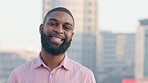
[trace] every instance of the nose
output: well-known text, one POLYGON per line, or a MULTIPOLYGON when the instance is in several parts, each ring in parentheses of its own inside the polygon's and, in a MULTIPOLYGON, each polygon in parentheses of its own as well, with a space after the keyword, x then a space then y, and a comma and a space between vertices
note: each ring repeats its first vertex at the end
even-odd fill
POLYGON ((55 33, 56 32, 60 34, 63 34, 63 29, 62 25, 60 25, 54 28, 55 33))

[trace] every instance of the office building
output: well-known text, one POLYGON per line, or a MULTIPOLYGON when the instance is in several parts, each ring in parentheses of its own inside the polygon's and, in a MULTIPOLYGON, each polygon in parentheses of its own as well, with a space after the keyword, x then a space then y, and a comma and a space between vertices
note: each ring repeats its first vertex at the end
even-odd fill
POLYGON ((140 20, 140 25, 136 33, 136 51, 135 66, 135 75, 136 79, 142 80, 143 79, 148 79, 148 19, 142 19, 144 20, 140 20))
POLYGON ((98 83, 111 83, 109 82, 116 83, 121 83, 122 79, 125 78, 133 78, 134 76, 134 66, 135 50, 135 34, 133 33, 115 33, 109 32, 105 31, 107 32, 101 32, 102 38, 102 54, 100 58, 101 58, 98 67, 98 75, 97 77, 98 83))

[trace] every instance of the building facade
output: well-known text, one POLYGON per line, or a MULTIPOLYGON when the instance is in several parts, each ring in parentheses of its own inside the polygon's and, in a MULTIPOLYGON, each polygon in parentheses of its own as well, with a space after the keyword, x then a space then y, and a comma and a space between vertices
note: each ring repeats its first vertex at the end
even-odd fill
POLYGON ((115 33, 109 32, 105 31, 107 32, 101 32, 102 38, 102 49, 101 54, 102 54, 100 58, 101 58, 99 63, 98 74, 98 83, 111 83, 109 82, 116 83, 121 83, 123 78, 134 78, 134 66, 135 50, 135 34, 133 33, 115 33))
POLYGON ((136 36, 136 52, 135 65, 136 69, 135 67, 135 75, 136 79, 148 79, 148 19, 143 19, 145 20, 140 20, 140 25, 137 31, 136 36))

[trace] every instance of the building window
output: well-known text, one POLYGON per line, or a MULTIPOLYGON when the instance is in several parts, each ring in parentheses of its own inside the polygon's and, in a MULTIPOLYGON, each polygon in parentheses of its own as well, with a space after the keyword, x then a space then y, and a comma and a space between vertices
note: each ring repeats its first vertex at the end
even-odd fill
POLYGON ((87 4, 90 6, 93 4, 90 2, 87 4))
POLYGON ((91 18, 88 18, 88 22, 91 22, 91 18))
POLYGON ((91 10, 88 10, 88 14, 91 14, 92 13, 91 10))
POLYGON ((91 26, 89 26, 88 25, 87 30, 91 30, 91 26))

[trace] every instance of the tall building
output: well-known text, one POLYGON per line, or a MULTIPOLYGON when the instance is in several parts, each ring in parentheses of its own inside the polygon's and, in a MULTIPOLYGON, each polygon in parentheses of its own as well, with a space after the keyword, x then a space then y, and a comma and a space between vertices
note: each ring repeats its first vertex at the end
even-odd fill
POLYGON ((135 75, 136 79, 144 79, 148 78, 148 19, 143 19, 145 20, 140 20, 140 25, 137 31, 136 36, 136 52, 135 67, 136 67, 135 70, 135 75))
POLYGON ((43 0, 43 17, 44 17, 48 10, 49 10, 55 7, 59 6, 63 6, 69 9, 72 13, 74 17, 75 21, 75 31, 74 29, 75 34, 73 39, 72 44, 69 50, 68 51, 69 57, 82 64, 86 66, 92 70, 95 74, 96 68, 96 57, 97 53, 96 49, 97 49, 96 39, 98 35, 97 35, 99 31, 98 32, 97 22, 98 24, 97 17, 98 19, 97 11, 98 13, 97 2, 99 0, 43 0))
POLYGON ((119 33, 105 32, 101 32, 102 38, 102 54, 100 58, 101 58, 99 63, 100 63, 98 71, 98 74, 97 79, 98 77, 98 83, 111 83, 109 82, 116 83, 121 83, 123 77, 124 78, 133 78, 134 76, 134 65, 135 49, 135 34, 133 33, 119 33))

